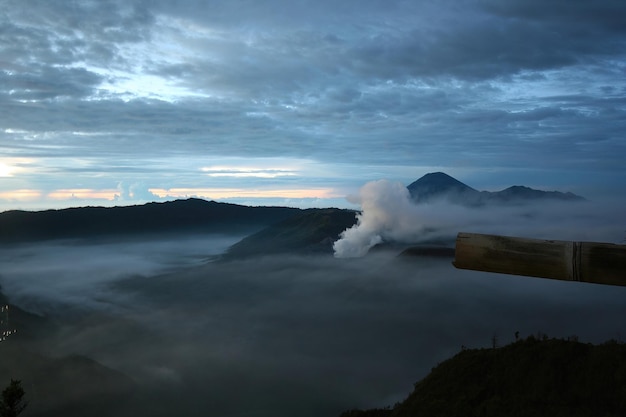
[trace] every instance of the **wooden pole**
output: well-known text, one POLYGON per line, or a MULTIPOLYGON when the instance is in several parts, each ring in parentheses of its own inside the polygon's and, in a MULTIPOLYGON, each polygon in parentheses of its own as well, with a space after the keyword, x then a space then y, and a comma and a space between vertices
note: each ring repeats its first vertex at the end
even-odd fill
POLYGON ((465 233, 458 233, 456 241, 454 267, 465 269, 564 280, 626 286, 626 246, 607 243, 542 240, 492 235, 465 233))

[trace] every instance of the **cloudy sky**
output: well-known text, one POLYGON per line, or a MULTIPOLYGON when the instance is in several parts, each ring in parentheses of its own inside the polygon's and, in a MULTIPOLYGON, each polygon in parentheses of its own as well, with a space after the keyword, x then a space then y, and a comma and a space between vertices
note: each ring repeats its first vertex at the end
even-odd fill
POLYGON ((478 189, 497 190, 515 184, 577 192, 589 197, 624 194, 626 179, 626 4, 621 0, 444 0, 440 1, 324 0, 150 0, 99 1, 95 0, 0 0, 0 209, 126 204, 191 196, 250 204, 284 204, 298 206, 350 206, 345 199, 366 182, 383 178, 408 184, 429 171, 444 171, 478 189))

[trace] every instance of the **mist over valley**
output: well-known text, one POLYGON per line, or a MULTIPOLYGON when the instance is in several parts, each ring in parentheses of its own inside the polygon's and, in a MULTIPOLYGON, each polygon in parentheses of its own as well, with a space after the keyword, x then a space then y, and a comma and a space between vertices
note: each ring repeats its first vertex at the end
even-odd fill
MULTIPOLYGON (((176 219, 189 225, 177 233, 171 226, 149 233, 91 228, 85 235, 55 232, 54 239, 12 238, 0 247, 0 283, 3 295, 13 308, 10 324, 18 331, 0 344, 0 368, 5 376, 22 380, 30 403, 29 416, 80 415, 98 406, 105 415, 337 416, 346 409, 387 406, 407 397, 413 383, 427 375, 432 367, 466 347, 486 347, 496 338, 502 344, 513 341, 516 333, 526 336, 543 332, 555 337, 576 336, 587 343, 623 338, 626 288, 456 270, 450 256, 430 256, 429 247, 453 249, 453 238, 459 230, 619 243, 624 235, 615 225, 622 221, 621 212, 588 200, 528 199, 511 204, 460 204, 445 193, 431 202, 414 201, 406 187, 383 180, 366 184, 359 195, 362 211, 336 209, 228 208, 244 212, 250 229, 234 228, 231 234, 222 226, 241 221, 222 210, 217 218, 200 216, 205 227, 193 228, 193 216, 185 217, 185 201, 176 202, 176 219), (417 256, 397 256, 410 247, 417 256), (273 214, 254 217, 255 210, 273 214)), ((186 202, 209 213, 218 206, 195 200, 186 202)), ((0 213, 1 221, 16 213, 0 213)), ((78 221, 90 225, 88 217, 78 221)), ((144 205, 123 211, 141 210, 144 205)))

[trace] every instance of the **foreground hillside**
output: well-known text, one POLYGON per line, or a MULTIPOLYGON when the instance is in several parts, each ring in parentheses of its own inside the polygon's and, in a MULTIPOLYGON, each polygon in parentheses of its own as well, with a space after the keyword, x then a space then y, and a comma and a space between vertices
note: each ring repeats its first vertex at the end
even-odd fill
POLYGON ((531 337, 503 347, 492 349, 467 349, 437 366, 427 377, 415 384, 414 391, 402 402, 389 409, 353 410, 344 412, 341 417, 387 417, 424 416, 453 417, 464 416, 501 417, 506 416, 595 417, 626 416, 626 345, 612 341, 599 345, 584 344, 575 340, 539 339, 531 337))

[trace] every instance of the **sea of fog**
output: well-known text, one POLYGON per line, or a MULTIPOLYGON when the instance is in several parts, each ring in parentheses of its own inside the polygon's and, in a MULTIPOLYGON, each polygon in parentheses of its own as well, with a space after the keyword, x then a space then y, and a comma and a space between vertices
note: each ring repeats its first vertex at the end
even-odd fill
POLYGON ((242 238, 241 235, 188 235, 142 238, 86 240, 81 239, 28 243, 7 247, 0 247, 0 285, 4 293, 11 296, 12 301, 35 313, 43 314, 58 310, 61 305, 67 308, 79 307, 100 308, 115 307, 107 305, 105 293, 109 292, 108 285, 112 282, 136 275, 152 276, 206 263, 242 238))
MULTIPOLYGON (((145 240, 88 242, 72 241, 30 244, 0 249, 0 283, 3 293, 16 305, 60 322, 58 334, 46 340, 45 352, 56 355, 83 354, 131 377, 158 401, 161 415, 212 416, 338 416, 344 409, 388 406, 403 399, 429 370, 464 347, 490 347, 495 337, 499 344, 540 332, 556 337, 578 336, 582 342, 598 342, 626 337, 626 288, 456 270, 447 259, 398 260, 395 253, 375 252, 362 258, 340 259, 329 256, 276 256, 228 262, 209 261, 242 236, 213 236, 184 236, 145 240)), ((146 415, 140 405, 135 415, 146 415)))

